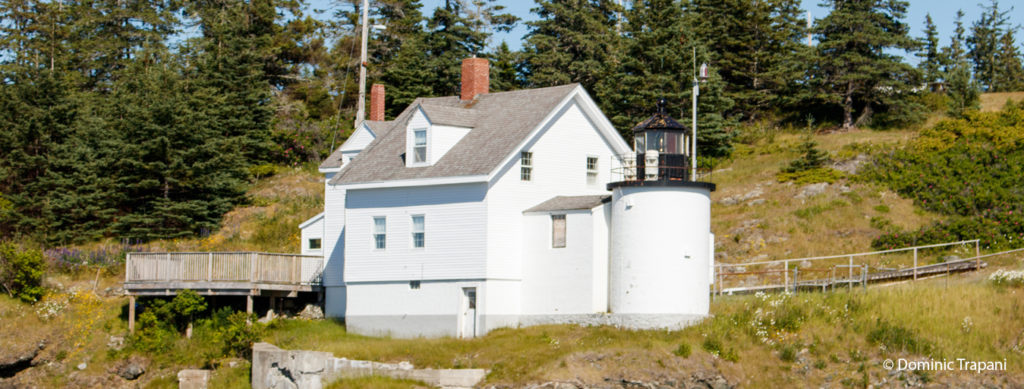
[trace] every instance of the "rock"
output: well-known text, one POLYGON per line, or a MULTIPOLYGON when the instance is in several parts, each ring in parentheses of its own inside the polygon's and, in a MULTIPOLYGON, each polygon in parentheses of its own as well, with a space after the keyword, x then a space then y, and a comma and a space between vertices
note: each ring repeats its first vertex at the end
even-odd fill
POLYGON ((77 369, 81 371, 81 370, 85 370, 87 367, 87 363, 83 362, 76 366, 77 369))
POLYGON ((813 197, 818 195, 823 194, 829 185, 828 183, 817 183, 807 185, 802 188, 800 193, 795 196, 797 198, 806 198, 813 197))
POLYGON ((22 371, 38 364, 36 358, 45 346, 45 341, 41 341, 35 347, 20 353, 5 350, 2 354, 12 354, 19 355, 15 357, 0 356, 0 381, 4 378, 12 377, 22 371))
POLYGON ((865 154, 860 154, 850 160, 840 161, 832 164, 831 167, 836 170, 849 174, 853 175, 857 173, 859 169, 864 163, 868 162, 870 158, 865 154))
POLYGON ((115 336, 111 335, 108 339, 108 343, 107 344, 108 348, 115 350, 119 350, 123 349, 125 342, 124 336, 115 336))
POLYGON ((741 200, 744 201, 756 198, 762 195, 763 195, 763 191, 758 187, 753 190, 749 192, 748 192, 742 196, 741 200))
POLYGON ((319 320, 324 318, 324 313, 322 309, 319 305, 315 304, 307 304, 305 307, 298 315, 300 318, 308 320, 319 320))
POLYGON ((750 201, 745 205, 750 206, 758 205, 763 204, 767 201, 764 199, 755 199, 750 201))
POLYGON ((276 315, 272 309, 270 309, 269 311, 268 309, 266 316, 258 320, 259 323, 264 324, 268 323, 275 319, 276 315))
POLYGON ((735 205, 739 203, 741 201, 736 198, 736 197, 731 196, 723 198, 719 202, 723 205, 735 205))
POLYGON ((837 188, 837 190, 841 193, 848 193, 852 191, 852 190, 849 186, 843 185, 839 185, 837 188))
POLYGON ((177 376, 178 377, 179 389, 206 389, 208 386, 210 375, 210 370, 187 369, 179 372, 177 376))
POLYGON ((116 375, 117 375, 127 380, 135 380, 140 376, 145 373, 145 369, 142 364, 137 361, 129 361, 129 362, 116 369, 116 375))
POLYGON ((947 256, 943 256, 938 259, 939 263, 943 263, 957 261, 962 259, 962 258, 956 255, 945 255, 947 256))

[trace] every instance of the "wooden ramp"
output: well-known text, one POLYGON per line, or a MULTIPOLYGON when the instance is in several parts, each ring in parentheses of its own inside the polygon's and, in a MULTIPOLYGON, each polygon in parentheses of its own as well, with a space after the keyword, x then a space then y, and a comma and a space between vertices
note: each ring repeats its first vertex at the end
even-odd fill
POLYGON ((844 288, 851 288, 855 286, 865 286, 871 283, 881 283, 934 276, 973 271, 987 267, 987 263, 976 258, 900 269, 880 269, 871 273, 866 266, 855 266, 851 268, 847 266, 840 266, 833 268, 831 277, 804 279, 799 279, 799 269, 794 269, 792 282, 787 285, 775 284, 725 288, 720 291, 721 294, 738 294, 779 291, 825 291, 839 287, 844 288))

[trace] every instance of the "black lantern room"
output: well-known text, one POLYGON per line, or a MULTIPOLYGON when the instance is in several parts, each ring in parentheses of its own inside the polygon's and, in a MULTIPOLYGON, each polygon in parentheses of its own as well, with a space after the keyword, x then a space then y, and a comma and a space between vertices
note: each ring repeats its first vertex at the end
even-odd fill
POLYGON ((679 123, 666 113, 665 99, 659 100, 657 113, 637 125, 632 129, 634 137, 634 149, 638 171, 645 172, 642 179, 653 180, 684 181, 689 180, 690 170, 689 148, 687 147, 690 142, 690 128, 679 123), (649 166, 656 163, 657 166, 649 166), (648 167, 656 169, 646 169, 648 167))

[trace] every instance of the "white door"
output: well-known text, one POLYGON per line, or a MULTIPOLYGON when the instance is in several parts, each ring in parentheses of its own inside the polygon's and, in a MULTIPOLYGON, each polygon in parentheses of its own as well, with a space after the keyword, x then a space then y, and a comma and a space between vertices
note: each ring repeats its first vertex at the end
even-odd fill
POLYGON ((462 316, 461 319, 462 328, 460 328, 460 336, 464 338, 472 338, 476 336, 476 307, 477 303, 476 294, 476 288, 463 288, 462 316))

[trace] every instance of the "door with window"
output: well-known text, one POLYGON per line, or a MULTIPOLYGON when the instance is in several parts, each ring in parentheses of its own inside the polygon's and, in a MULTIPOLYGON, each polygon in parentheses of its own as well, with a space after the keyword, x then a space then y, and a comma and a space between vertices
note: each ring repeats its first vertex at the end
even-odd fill
POLYGON ((477 297, 476 288, 463 288, 462 309, 462 315, 460 319, 461 325, 459 336, 463 338, 474 338, 476 335, 477 319, 476 309, 477 311, 477 297))

